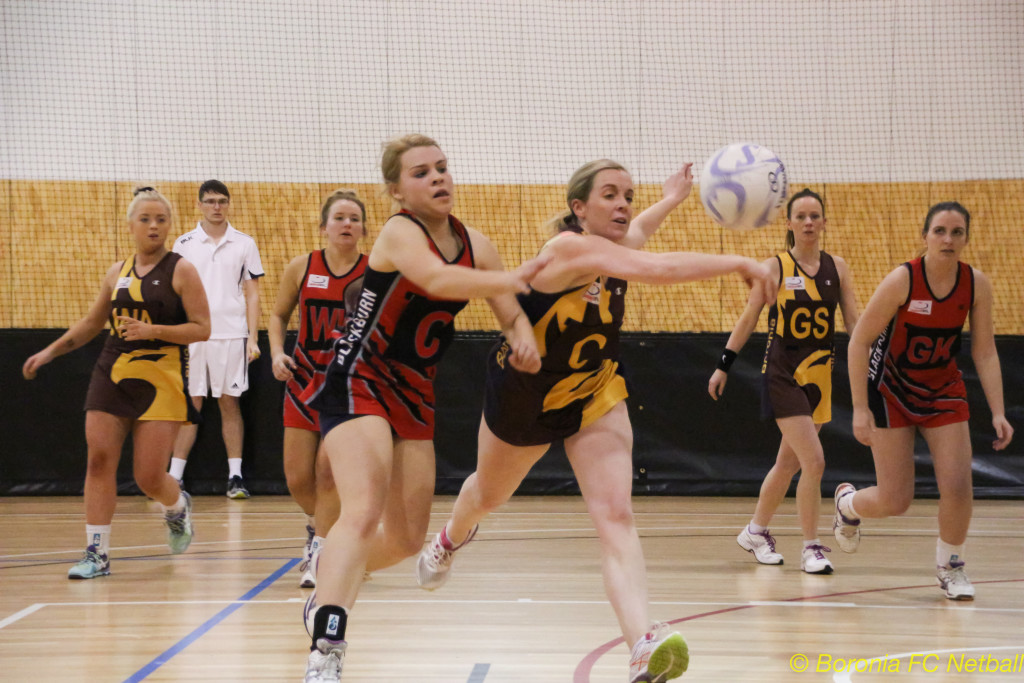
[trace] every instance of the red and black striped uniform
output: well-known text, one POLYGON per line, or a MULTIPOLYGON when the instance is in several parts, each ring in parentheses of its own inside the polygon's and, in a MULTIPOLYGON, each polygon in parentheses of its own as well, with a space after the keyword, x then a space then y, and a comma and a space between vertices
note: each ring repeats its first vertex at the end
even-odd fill
MULTIPOLYGON (((398 271, 380 272, 367 266, 363 286, 357 305, 349 312, 345 331, 334 343, 334 359, 328 368, 324 385, 306 402, 321 414, 321 430, 324 435, 337 424, 356 416, 376 415, 386 418, 399 438, 422 440, 432 439, 434 431, 434 380, 437 365, 454 337, 454 317, 467 304, 467 300, 440 300, 432 298, 398 271)), ((475 262, 467 229, 454 217, 449 215, 449 225, 461 243, 460 251, 450 264, 474 268, 475 262)), ((423 224, 408 211, 398 214, 416 223, 428 238, 432 252, 440 259, 444 258, 423 224)))
POLYGON ((940 299, 933 294, 926 277, 923 256, 904 264, 910 275, 910 293, 886 329, 874 343, 869 358, 868 379, 869 403, 878 428, 892 428, 910 426, 935 427, 968 420, 969 416, 965 385, 954 357, 960 351, 962 329, 973 303, 974 279, 972 267, 959 262, 956 282, 950 293, 940 299))
POLYGON ((356 262, 346 273, 335 275, 328 266, 324 250, 309 253, 299 293, 299 324, 297 341, 292 356, 295 365, 292 378, 286 383, 283 416, 283 426, 319 432, 319 419, 316 411, 303 403, 300 397, 306 392, 312 393, 323 383, 326 371, 334 356, 333 345, 345 323, 346 308, 354 306, 362 285, 367 257, 360 253, 356 262))

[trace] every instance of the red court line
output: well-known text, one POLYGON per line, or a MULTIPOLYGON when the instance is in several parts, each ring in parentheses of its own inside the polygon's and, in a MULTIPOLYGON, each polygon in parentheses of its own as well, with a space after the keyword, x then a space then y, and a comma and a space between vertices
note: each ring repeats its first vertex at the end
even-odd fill
MULTIPOLYGON (((619 637, 600 646, 585 656, 575 670, 572 683, 589 683, 592 669, 597 660, 614 647, 625 642, 623 637, 619 637)), ((792 602, 849 596, 853 595, 925 588, 935 588, 935 584, 903 586, 831 593, 813 596, 805 596, 776 601, 777 602, 792 602)), ((666 622, 670 625, 731 612, 759 607, 763 605, 740 605, 732 607, 706 612, 676 619, 666 622)), ((1008 579, 1004 580, 973 581, 974 585, 981 584, 1024 582, 1024 579, 1008 579)))

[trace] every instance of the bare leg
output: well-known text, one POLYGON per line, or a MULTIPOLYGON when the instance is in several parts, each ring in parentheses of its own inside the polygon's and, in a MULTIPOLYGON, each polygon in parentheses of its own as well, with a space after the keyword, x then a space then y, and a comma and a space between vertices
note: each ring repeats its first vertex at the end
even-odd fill
POLYGON ((641 543, 636 529, 631 505, 632 469, 632 431, 625 404, 621 402, 609 412, 587 427, 565 441, 566 450, 601 543, 602 567, 605 589, 628 645, 632 645, 650 629, 646 570, 641 543))
POLYGON ((972 452, 967 421, 921 430, 931 452, 940 494, 938 518, 940 540, 951 545, 962 545, 966 540, 973 510, 973 486, 971 464, 972 452))
POLYGON ((341 504, 339 496, 331 469, 330 461, 321 442, 316 458, 316 505, 315 509, 316 529, 316 535, 325 537, 339 517, 341 504))
POLYGON ((223 395, 218 398, 218 405, 221 413, 222 429, 222 434, 228 459, 236 458, 241 459, 243 450, 244 426, 238 397, 223 395))
MULTIPOLYGON (((182 460, 187 460, 196 440, 198 432, 198 424, 183 423, 179 430, 173 446, 173 457, 182 460)), ((189 398, 197 412, 201 411, 203 403, 203 397, 193 396, 189 398)))
POLYGON ((316 465, 317 454, 320 444, 320 433, 298 428, 286 427, 284 431, 283 446, 283 466, 289 491, 305 514, 313 515, 317 506, 316 465))
POLYGON ((318 604, 331 604, 351 609, 359 591, 372 544, 376 538, 390 485, 394 445, 391 428, 387 421, 377 416, 362 416, 339 425, 330 431, 324 440, 325 450, 330 460, 340 496, 345 502, 338 520, 327 535, 321 549, 318 567, 318 604))
POLYGON ((777 423, 783 435, 783 440, 794 452, 800 464, 800 476, 796 493, 797 509, 804 540, 818 539, 818 525, 820 514, 821 492, 821 481, 824 469, 824 456, 818 433, 820 426, 815 426, 810 416, 794 416, 778 419, 777 423))
POLYGON ((88 452, 87 469, 84 488, 84 503, 87 525, 110 525, 116 508, 117 490, 117 469, 123 444, 131 425, 130 419, 95 410, 89 410, 86 414, 86 425, 85 429, 88 452))
POLYGON ((420 552, 429 525, 435 478, 435 460, 432 440, 402 440, 395 442, 391 477, 381 525, 368 557, 366 571, 374 571, 388 567, 420 552))
POLYGON ((133 428, 133 466, 135 480, 144 494, 169 507, 177 502, 181 492, 177 481, 167 472, 168 454, 173 445, 181 423, 166 421, 136 421, 133 428))
POLYGON ((877 429, 872 432, 872 451, 875 467, 877 485, 856 491, 851 500, 854 509, 860 518, 882 518, 904 513, 913 501, 914 493, 914 463, 913 458, 915 427, 902 427, 887 429, 877 429))
POLYGON ((453 543, 458 544, 465 540, 477 524, 489 513, 509 500, 533 466, 548 449, 548 445, 524 447, 513 446, 496 437, 487 426, 485 421, 481 419, 478 441, 478 458, 476 471, 467 478, 454 505, 452 515, 447 524, 447 535, 453 543))
POLYGON ((801 467, 794 451, 783 437, 780 444, 775 463, 763 480, 752 521, 760 526, 768 527, 773 516, 784 499, 788 491, 792 479, 801 467))

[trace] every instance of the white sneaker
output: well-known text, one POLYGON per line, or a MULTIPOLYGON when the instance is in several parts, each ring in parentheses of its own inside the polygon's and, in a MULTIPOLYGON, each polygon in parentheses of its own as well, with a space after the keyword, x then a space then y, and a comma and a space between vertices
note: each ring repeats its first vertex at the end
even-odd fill
POLYGON ((964 570, 964 562, 951 562, 949 567, 937 567, 937 578, 938 584, 945 592, 947 598, 951 600, 973 600, 975 596, 975 590, 964 570))
POLYGON ((835 570, 829 559, 825 556, 824 552, 831 552, 831 549, 819 544, 814 544, 803 548, 801 560, 801 567, 804 572, 810 574, 830 574, 835 570))
POLYGON ((629 676, 630 683, 660 683, 679 677, 687 670, 689 663, 688 645, 678 632, 669 632, 666 624, 656 624, 651 632, 647 633, 634 644, 631 653, 629 676))
POLYGON ((850 520, 841 513, 839 503, 842 498, 855 492, 855 487, 849 483, 842 483, 836 487, 834 497, 835 507, 833 527, 834 535, 841 550, 847 553, 854 553, 858 549, 860 538, 860 528, 861 520, 850 520))
POLYGON ((345 654, 347 647, 347 642, 343 640, 336 641, 325 638, 319 638, 316 644, 316 649, 311 651, 307 661, 307 666, 304 683, 334 683, 340 681, 345 654))
POLYGON ((319 544, 314 545, 315 530, 310 526, 307 525, 307 541, 303 553, 303 558, 298 566, 299 570, 303 572, 299 586, 303 588, 314 588, 316 585, 316 580, 315 565, 313 561, 314 555, 319 553, 319 544))
POLYGON ((744 549, 753 554, 758 563, 769 565, 782 565, 784 561, 783 556, 775 550, 775 540, 768 529, 760 533, 752 533, 747 525, 737 537, 737 543, 744 549))
POLYGON ((192 500, 189 493, 182 491, 181 494, 186 502, 183 510, 177 513, 165 513, 165 521, 168 531, 168 545, 172 554, 180 554, 188 548, 193 539, 194 531, 192 519, 192 500))
POLYGON ((455 551, 469 543, 476 535, 479 526, 474 526, 466 540, 460 544, 449 549, 442 542, 442 534, 446 534, 445 529, 438 533, 430 543, 420 554, 417 561, 416 574, 418 585, 427 590, 434 590, 445 584, 448 578, 455 551))

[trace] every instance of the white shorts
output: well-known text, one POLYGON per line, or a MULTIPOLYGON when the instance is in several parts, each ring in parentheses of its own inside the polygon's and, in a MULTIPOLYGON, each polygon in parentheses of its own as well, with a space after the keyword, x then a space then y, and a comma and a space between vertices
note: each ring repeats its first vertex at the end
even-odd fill
POLYGON ((189 344, 189 395, 195 397, 206 397, 209 393, 215 398, 225 395, 238 397, 248 389, 248 377, 246 357, 246 338, 216 339, 189 344))

